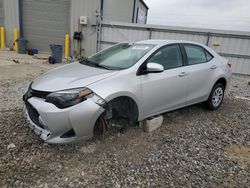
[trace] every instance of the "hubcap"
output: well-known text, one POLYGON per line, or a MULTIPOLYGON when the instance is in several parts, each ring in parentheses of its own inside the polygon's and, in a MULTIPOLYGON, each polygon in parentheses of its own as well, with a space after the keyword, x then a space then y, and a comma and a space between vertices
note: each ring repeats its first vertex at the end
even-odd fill
POLYGON ((221 103, 223 98, 223 89, 221 87, 217 87, 219 88, 216 88, 213 94, 212 99, 212 103, 214 107, 218 107, 221 103))

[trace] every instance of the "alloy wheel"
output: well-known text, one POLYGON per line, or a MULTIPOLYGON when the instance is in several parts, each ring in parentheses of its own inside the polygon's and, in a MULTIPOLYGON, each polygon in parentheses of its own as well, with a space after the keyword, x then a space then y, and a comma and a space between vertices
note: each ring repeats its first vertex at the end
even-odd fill
POLYGON ((221 103, 223 99, 223 89, 220 87, 219 87, 215 89, 212 96, 212 103, 214 107, 218 107, 221 103))

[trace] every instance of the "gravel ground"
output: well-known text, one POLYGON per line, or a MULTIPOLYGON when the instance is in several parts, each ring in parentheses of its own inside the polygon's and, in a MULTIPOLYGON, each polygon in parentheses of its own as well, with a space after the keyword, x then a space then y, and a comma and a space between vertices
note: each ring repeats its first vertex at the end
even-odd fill
MULTIPOLYGON (((249 97, 250 93, 250 77, 234 76, 223 104, 219 110, 215 111, 205 110, 202 105, 197 105, 169 113, 164 114, 164 122, 162 127, 151 133, 144 133, 140 128, 130 128, 125 133, 111 132, 102 139, 96 139, 86 142, 68 145, 49 145, 41 141, 28 127, 22 115, 22 95, 31 80, 38 75, 51 67, 49 65, 38 68, 27 75, 23 74, 17 78, 7 77, 0 80, 0 144, 0 187, 250 187, 250 101, 245 99, 238 99, 234 97, 249 97)), ((22 69, 21 65, 14 65, 7 70, 16 70, 16 66, 22 69)))

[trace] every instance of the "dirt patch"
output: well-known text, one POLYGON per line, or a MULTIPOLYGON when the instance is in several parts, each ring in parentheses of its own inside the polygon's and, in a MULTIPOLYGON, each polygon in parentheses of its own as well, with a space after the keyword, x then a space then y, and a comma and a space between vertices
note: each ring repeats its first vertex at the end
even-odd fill
POLYGON ((4 79, 33 78, 33 77, 43 73, 52 68, 59 66, 61 64, 56 64, 54 65, 48 64, 48 61, 44 59, 50 55, 46 54, 43 54, 39 55, 43 58, 39 59, 38 59, 33 56, 18 54, 14 52, 6 51, 0 51, 0 79, 2 80, 4 79))
POLYGON ((234 144, 227 147, 225 151, 226 151, 228 157, 232 160, 239 163, 241 165, 245 167, 250 165, 250 146, 236 145, 234 144))

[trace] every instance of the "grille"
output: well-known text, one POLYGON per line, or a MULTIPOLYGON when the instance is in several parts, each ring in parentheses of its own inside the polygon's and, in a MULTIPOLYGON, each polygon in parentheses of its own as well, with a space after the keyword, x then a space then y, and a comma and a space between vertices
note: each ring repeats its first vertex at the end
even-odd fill
POLYGON ((41 128, 44 128, 43 125, 40 124, 39 119, 39 114, 37 110, 28 102, 26 100, 25 105, 26 107, 31 120, 37 125, 41 128))

